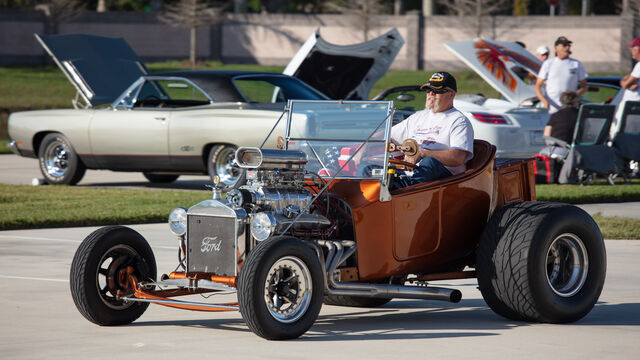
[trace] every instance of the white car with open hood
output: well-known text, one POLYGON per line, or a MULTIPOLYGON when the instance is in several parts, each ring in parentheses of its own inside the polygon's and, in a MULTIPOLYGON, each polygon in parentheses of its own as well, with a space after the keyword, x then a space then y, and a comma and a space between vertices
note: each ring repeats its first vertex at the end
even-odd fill
MULTIPOLYGON (((339 51, 342 56, 312 55, 307 60, 319 59, 331 64, 318 80, 326 79, 329 96, 295 77, 276 73, 237 71, 181 71, 150 73, 145 65, 123 39, 81 34, 35 36, 77 90, 73 109, 38 110, 12 113, 9 120, 10 148, 18 155, 37 158, 45 181, 51 184, 74 184, 79 182, 87 169, 141 172, 152 182, 172 182, 181 174, 208 174, 213 179, 216 175, 225 186, 239 186, 241 171, 234 162, 235 149, 239 146, 261 146, 265 134, 273 128, 289 100, 318 100, 355 98, 368 93, 372 84, 384 75, 397 52, 386 49, 399 49, 404 42, 395 29, 388 33, 354 48, 333 46, 333 51, 339 51), (352 75, 343 81, 329 80, 328 74, 339 80, 346 73, 352 75), (351 71, 354 61, 359 61, 358 72, 351 71)), ((314 68, 314 61, 297 62, 300 67, 298 74, 302 77, 314 68)), ((275 136, 265 144, 265 148, 276 148, 275 136)), ((274 129, 274 135, 284 134, 283 124, 274 129)))
MULTIPOLYGON (((480 39, 446 43, 444 45, 502 95, 502 99, 488 98, 481 94, 458 94, 453 104, 471 120, 476 138, 488 141, 497 147, 497 157, 522 158, 531 157, 545 146, 542 135, 549 116, 547 109, 539 107, 534 88, 534 83, 522 78, 529 72, 537 74, 542 63, 518 43, 480 39)), ((583 95, 585 102, 602 102, 618 104, 621 94, 617 85, 605 78, 588 78, 588 92, 583 95)), ((394 100, 401 111, 402 101, 412 101, 411 105, 415 105, 414 110, 423 109, 424 95, 418 93, 420 87, 415 85, 388 89, 373 97, 374 100, 394 100)), ((458 92, 464 92, 464 83, 458 80, 458 92)))

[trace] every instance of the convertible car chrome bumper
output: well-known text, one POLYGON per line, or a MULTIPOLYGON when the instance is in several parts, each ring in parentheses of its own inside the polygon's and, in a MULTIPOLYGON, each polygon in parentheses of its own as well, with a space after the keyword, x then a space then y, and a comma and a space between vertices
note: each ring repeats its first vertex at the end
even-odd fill
POLYGON ((7 143, 8 148, 15 154, 18 155, 22 155, 17 145, 17 142, 15 141, 11 141, 7 143))

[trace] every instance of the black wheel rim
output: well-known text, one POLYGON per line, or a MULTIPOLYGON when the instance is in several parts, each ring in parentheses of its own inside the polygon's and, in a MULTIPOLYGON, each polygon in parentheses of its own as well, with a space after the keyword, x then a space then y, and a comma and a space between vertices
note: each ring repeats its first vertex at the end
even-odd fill
POLYGON ((137 252, 130 246, 121 244, 111 248, 103 255, 98 264, 96 274, 96 287, 100 298, 106 306, 115 310, 120 310, 125 309, 133 305, 131 302, 127 303, 118 298, 124 294, 118 294, 118 290, 126 290, 131 291, 129 285, 120 281, 128 281, 128 279, 119 279, 120 272, 129 266, 134 265, 136 260, 139 256, 137 252))
POLYGON ((311 272, 303 261, 296 257, 291 256, 287 256, 277 260, 270 268, 267 274, 264 286, 264 300, 268 310, 272 317, 279 322, 284 323, 292 323, 298 320, 306 313, 310 306, 312 297, 312 283, 311 272))

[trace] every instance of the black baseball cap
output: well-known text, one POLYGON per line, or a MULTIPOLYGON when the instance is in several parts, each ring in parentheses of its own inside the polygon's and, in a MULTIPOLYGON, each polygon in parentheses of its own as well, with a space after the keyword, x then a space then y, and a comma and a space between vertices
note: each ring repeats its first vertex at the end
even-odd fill
POLYGON ((558 44, 566 45, 570 46, 572 43, 572 41, 563 36, 561 36, 557 38, 555 42, 555 46, 560 45, 558 44))
POLYGON ((434 92, 443 93, 448 91, 452 91, 457 92, 457 86, 455 78, 451 74, 447 72, 437 72, 432 74, 428 81, 419 88, 422 90, 433 90, 434 92))

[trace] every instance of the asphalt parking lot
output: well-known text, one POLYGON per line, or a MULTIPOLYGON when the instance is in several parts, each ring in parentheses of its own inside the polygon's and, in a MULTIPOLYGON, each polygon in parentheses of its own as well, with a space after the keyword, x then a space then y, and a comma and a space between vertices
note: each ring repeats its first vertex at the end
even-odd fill
MULTIPOLYGON (((538 359, 544 357, 571 359, 633 359, 640 353, 640 262, 640 241, 606 241, 608 256, 607 280, 599 302, 591 313, 577 323, 561 325, 512 322, 499 317, 487 308, 473 280, 449 281, 437 285, 455 287, 463 292, 463 300, 458 304, 429 301, 395 300, 381 308, 367 309, 324 306, 316 323, 307 334, 299 339, 285 342, 272 342, 261 339, 250 332, 238 312, 206 313, 171 309, 152 304, 143 316, 131 325, 115 327, 100 327, 86 321, 76 309, 70 295, 68 276, 73 255, 81 240, 96 228, 94 227, 0 231, 0 352, 2 359, 114 359, 224 358, 229 359, 355 359, 394 359, 408 357, 479 359, 538 359)), ((172 271, 176 264, 175 240, 169 233, 166 224, 132 225, 149 240, 156 255, 159 273, 172 271)))

